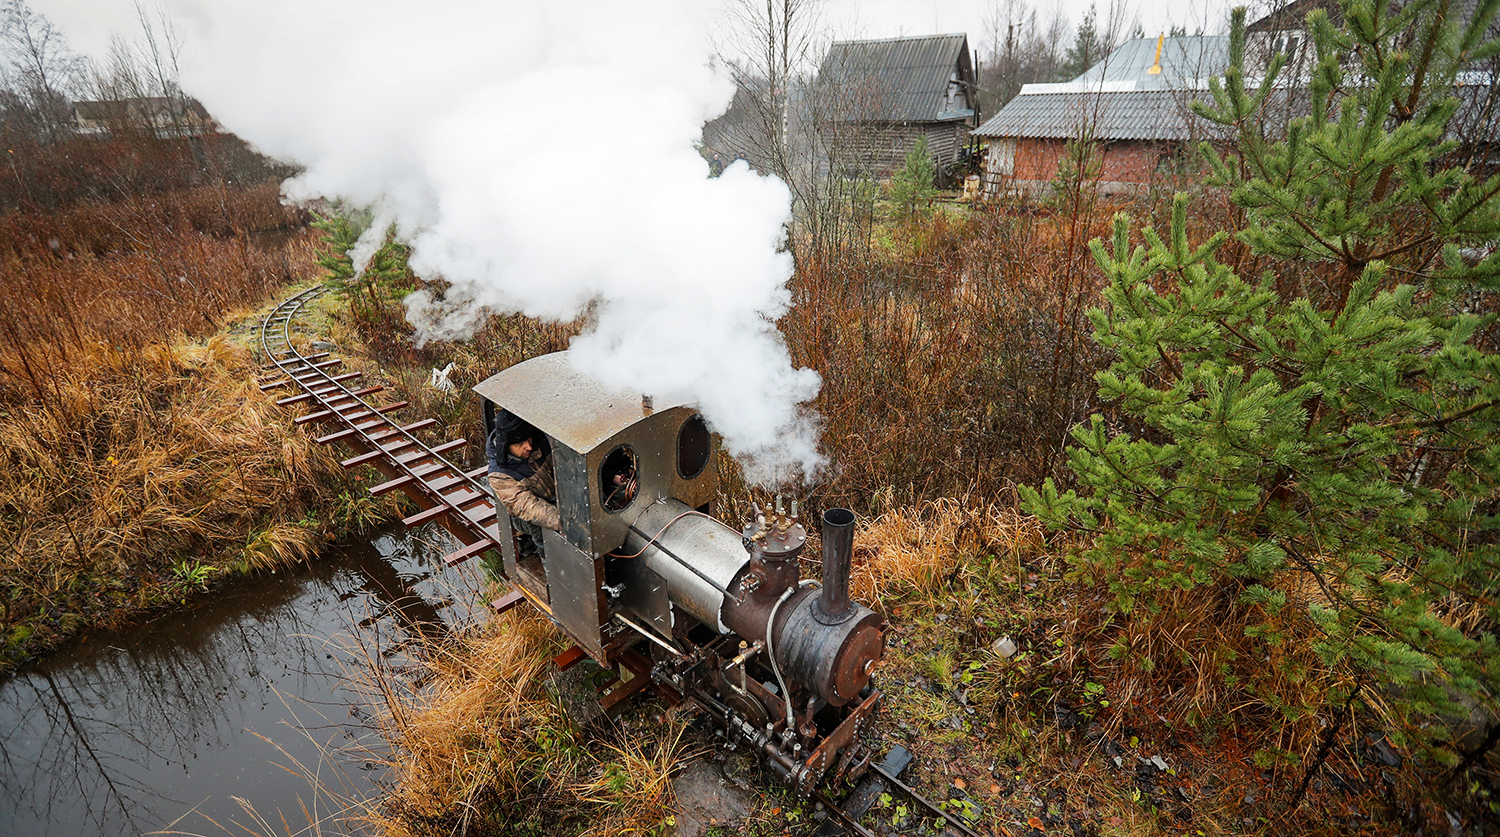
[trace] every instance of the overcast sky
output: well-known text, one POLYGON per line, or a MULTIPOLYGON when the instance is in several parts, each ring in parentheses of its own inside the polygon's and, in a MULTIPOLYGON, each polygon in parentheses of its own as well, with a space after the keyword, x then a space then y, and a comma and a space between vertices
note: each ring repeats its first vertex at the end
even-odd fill
MULTIPOLYGON (((1004 0, 824 0, 820 7, 827 27, 838 38, 876 38, 965 32, 973 48, 983 49, 987 40, 986 25, 1004 0)), ((58 24, 75 50, 100 60, 106 55, 112 32, 132 37, 139 31, 135 19, 135 0, 29 0, 31 7, 58 24)), ((1148 34, 1154 35, 1173 25, 1183 25, 1191 32, 1201 27, 1207 34, 1224 30, 1229 0, 1132 0, 1099 0, 1095 3, 1101 24, 1116 10, 1127 23, 1138 20, 1148 34)), ((1056 6, 1068 18, 1070 32, 1090 6, 1093 0, 1029 0, 1045 16, 1056 6)), ((154 7, 152 0, 143 0, 148 7, 154 7)))

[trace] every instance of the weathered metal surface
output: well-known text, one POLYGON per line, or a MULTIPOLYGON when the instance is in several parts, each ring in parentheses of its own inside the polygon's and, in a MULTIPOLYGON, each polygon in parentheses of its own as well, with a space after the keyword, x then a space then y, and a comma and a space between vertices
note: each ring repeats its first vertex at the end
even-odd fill
POLYGON ((749 558, 742 545, 740 534, 717 520, 697 513, 678 500, 658 500, 642 511, 624 545, 625 554, 638 554, 650 569, 666 581, 673 602, 697 619, 721 632, 727 631, 720 614, 727 590, 749 558))
POLYGON ((884 639, 879 615, 857 604, 854 616, 837 625, 824 625, 815 617, 816 597, 810 587, 787 601, 777 615, 775 652, 785 674, 811 689, 834 706, 841 706, 854 699, 867 683, 871 673, 883 655, 884 639))
POLYGON ((827 625, 838 624, 854 616, 855 608, 848 595, 848 590, 851 567, 853 534, 855 515, 849 509, 835 508, 826 510, 823 516, 822 542, 823 546, 822 587, 813 616, 821 623, 827 625))
POLYGON ((591 554, 595 552, 592 523, 593 511, 588 489, 589 461, 585 455, 574 449, 554 444, 551 455, 557 491, 556 501, 561 523, 561 533, 575 549, 591 554))
POLYGON ((610 583, 623 586, 617 605, 638 617, 647 625, 665 637, 671 637, 673 628, 672 605, 666 580, 654 571, 643 561, 636 559, 626 559, 613 562, 617 578, 610 578, 610 583))
POLYGON ((868 696, 843 719, 839 726, 823 738, 804 763, 799 780, 799 793, 804 796, 811 792, 842 752, 850 754, 858 745, 858 736, 866 721, 872 716, 882 697, 882 693, 873 689, 868 696))
POLYGON ((544 560, 554 620, 601 665, 609 665, 600 628, 606 618, 602 587, 604 581, 602 565, 591 554, 577 549, 557 532, 544 530, 544 560))
POLYGON ((475 391, 537 427, 551 440, 559 493, 558 501, 563 533, 577 549, 601 555, 624 544, 629 528, 644 508, 661 498, 674 498, 695 507, 710 503, 717 489, 717 471, 698 461, 713 458, 713 439, 702 439, 705 426, 693 407, 655 397, 647 407, 640 392, 610 388, 572 369, 564 353, 554 353, 512 366, 476 386, 475 391), (617 487, 604 484, 604 463, 611 453, 628 447, 636 461, 634 496, 623 508, 607 509, 604 501, 617 487), (678 460, 687 454, 698 467, 686 467, 678 460), (685 431, 689 436, 686 444, 680 442, 685 431))
MULTIPOLYGON (((610 387, 574 369, 564 352, 559 352, 531 359, 507 368, 474 387, 475 391, 546 432, 551 438, 576 451, 589 452, 647 415, 642 406, 642 393, 610 387)), ((682 403, 657 397, 653 406, 657 413, 682 403)))

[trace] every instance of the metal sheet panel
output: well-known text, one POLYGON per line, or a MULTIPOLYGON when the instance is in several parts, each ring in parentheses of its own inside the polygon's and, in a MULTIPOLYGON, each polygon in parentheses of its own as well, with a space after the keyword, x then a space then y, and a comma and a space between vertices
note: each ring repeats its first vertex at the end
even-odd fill
MULTIPOLYGON (((591 451, 646 415, 642 407, 642 394, 633 390, 613 388, 575 370, 563 351, 538 357, 512 366, 477 385, 475 391, 504 407, 548 434, 553 440, 583 454, 591 451)), ((681 406, 683 402, 657 397, 654 406, 658 412, 681 406)))
POLYGON ((588 457, 588 467, 593 551, 601 554, 624 544, 631 524, 652 504, 660 500, 675 499, 691 507, 697 507, 712 500, 717 486, 717 470, 712 463, 693 479, 686 479, 679 476, 677 464, 678 435, 684 424, 697 414, 692 407, 676 407, 640 420, 596 448, 588 457), (600 484, 602 464, 609 453, 621 445, 628 446, 636 455, 638 484, 636 498, 630 505, 618 512, 605 512, 600 501, 605 487, 600 484))
POLYGON ((676 500, 666 500, 652 504, 638 520, 626 543, 628 552, 639 552, 643 561, 656 573, 666 579, 673 602, 699 620, 721 632, 727 631, 720 618, 724 595, 738 572, 749 560, 740 533, 730 529, 718 520, 697 514, 676 500))
POLYGON ((558 533, 547 529, 544 533, 545 549, 545 563, 550 591, 553 618, 576 643, 602 664, 606 664, 600 627, 605 613, 602 586, 604 582, 602 566, 592 556, 577 549, 558 533))
POLYGON ((589 496, 589 462, 587 457, 574 450, 560 446, 554 446, 552 455, 557 494, 556 499, 562 528, 561 534, 577 549, 590 554, 595 552, 592 534, 592 520, 594 509, 589 496))
POLYGON ((673 622, 668 583, 639 559, 628 559, 616 562, 618 578, 611 581, 625 585, 618 602, 620 606, 630 611, 665 637, 672 637, 673 622))

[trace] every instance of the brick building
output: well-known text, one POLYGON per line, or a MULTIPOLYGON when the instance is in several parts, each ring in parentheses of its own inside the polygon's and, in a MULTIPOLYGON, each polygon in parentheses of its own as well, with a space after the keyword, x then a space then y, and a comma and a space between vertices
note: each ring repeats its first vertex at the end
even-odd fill
POLYGON ((1194 164, 1191 149, 1196 142, 1209 137, 1209 126, 1191 112, 1190 102, 1207 90, 1207 79, 1222 72, 1227 63, 1228 36, 1147 37, 1130 40, 1075 80, 1057 84, 1031 84, 973 133, 988 144, 984 180, 985 193, 992 196, 1005 189, 1034 191, 1045 187, 1058 173, 1058 163, 1070 138, 1090 138, 1101 163, 1098 188, 1105 193, 1138 193, 1159 182, 1192 175, 1194 164))

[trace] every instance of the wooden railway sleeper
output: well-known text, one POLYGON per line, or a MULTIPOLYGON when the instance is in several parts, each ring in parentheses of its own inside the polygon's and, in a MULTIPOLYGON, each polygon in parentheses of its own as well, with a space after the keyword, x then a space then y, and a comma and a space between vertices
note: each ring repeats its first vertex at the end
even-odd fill
MULTIPOLYGON (((382 439, 400 432, 412 433, 437 424, 437 419, 424 419, 404 426, 391 425, 388 429, 370 435, 370 440, 378 443, 382 439)), ((316 438, 316 442, 321 445, 326 445, 358 435, 362 430, 378 428, 382 424, 389 424, 383 420, 377 420, 363 427, 350 427, 316 438)))

